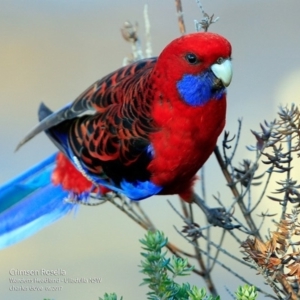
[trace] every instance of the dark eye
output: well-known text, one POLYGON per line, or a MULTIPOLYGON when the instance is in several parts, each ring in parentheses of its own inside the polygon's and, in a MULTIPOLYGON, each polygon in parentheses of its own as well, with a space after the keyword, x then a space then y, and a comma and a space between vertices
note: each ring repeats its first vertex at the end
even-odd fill
POLYGON ((217 64, 222 64, 224 62, 224 58, 220 57, 217 59, 217 64))
POLYGON ((189 54, 186 54, 185 58, 188 62, 190 64, 197 64, 199 61, 196 55, 192 53, 187 53, 189 54))

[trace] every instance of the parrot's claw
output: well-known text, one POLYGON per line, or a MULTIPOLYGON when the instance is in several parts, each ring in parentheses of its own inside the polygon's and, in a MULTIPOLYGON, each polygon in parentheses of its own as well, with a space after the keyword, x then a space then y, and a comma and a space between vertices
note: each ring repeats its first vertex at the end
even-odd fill
POLYGON ((115 198, 118 197, 118 193, 112 191, 112 192, 107 193, 103 194, 99 193, 101 192, 95 193, 90 194, 90 199, 94 201, 93 203, 89 204, 89 205, 93 206, 102 204, 115 198))
POLYGON ((232 214, 228 212, 223 208, 206 208, 206 211, 205 211, 207 218, 208 221, 211 225, 221 227, 227 230, 230 230, 241 227, 239 226, 241 225, 234 225, 230 222, 232 222, 231 218, 232 214))
POLYGON ((232 218, 231 220, 232 213, 230 213, 223 208, 209 208, 205 203, 198 195, 194 193, 193 198, 194 198, 194 202, 198 204, 198 205, 206 215, 208 223, 214 226, 222 227, 223 228, 227 230, 231 230, 240 227, 240 225, 233 225, 232 222, 232 218))
POLYGON ((70 203, 88 206, 97 206, 103 204, 111 199, 115 197, 115 193, 111 193, 113 192, 102 195, 102 194, 97 193, 89 193, 83 197, 81 196, 83 195, 77 195, 73 193, 69 193, 68 197, 67 197, 63 200, 67 203, 70 203))

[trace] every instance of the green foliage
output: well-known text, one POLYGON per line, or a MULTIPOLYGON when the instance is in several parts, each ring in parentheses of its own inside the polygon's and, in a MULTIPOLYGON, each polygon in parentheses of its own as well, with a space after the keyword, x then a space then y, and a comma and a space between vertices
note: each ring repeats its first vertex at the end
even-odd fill
POLYGON ((256 287, 254 286, 250 286, 246 284, 242 288, 240 285, 236 293, 236 300, 255 300, 257 298, 257 294, 256 287))
MULTIPOLYGON (((189 275, 193 268, 189 266, 187 259, 179 258, 175 256, 171 258, 167 258, 167 253, 164 249, 168 242, 167 236, 166 238, 163 232, 157 231, 154 232, 148 231, 144 238, 139 241, 143 245, 142 249, 146 251, 141 253, 143 259, 141 262, 141 273, 146 275, 141 285, 148 285, 150 290, 147 294, 149 300, 221 300, 219 296, 208 296, 205 289, 194 286, 191 287, 189 283, 178 284, 174 280, 176 277, 189 275)), ((252 286, 246 285, 242 287, 239 287, 236 293, 236 300, 255 300, 257 297, 256 287, 252 286)), ((109 294, 105 293, 104 298, 99 298, 99 300, 118 300, 117 295, 113 293, 109 294)))
POLYGON ((196 300, 200 299, 207 300, 220 300, 220 297, 218 296, 214 297, 210 295, 208 297, 204 288, 199 289, 195 286, 193 286, 191 290, 191 291, 188 292, 189 298, 187 299, 192 300, 196 300))
MULTIPOLYGON (((104 298, 100 298, 99 296, 99 300, 118 300, 118 298, 116 294, 114 293, 109 294, 105 293, 104 296, 104 298)), ((122 297, 119 299, 121 300, 124 298, 122 297)))
POLYGON ((173 256, 171 259, 166 257, 166 252, 163 251, 168 241, 168 240, 163 233, 158 231, 154 232, 149 231, 141 241, 140 241, 143 246, 143 249, 147 251, 140 253, 144 259, 141 263, 141 272, 147 276, 143 281, 142 285, 148 285, 150 292, 147 293, 148 299, 153 300, 163 300, 161 299, 178 300, 187 299, 196 300, 207 299, 212 300, 216 300, 220 298, 207 297, 204 289, 199 289, 195 286, 191 287, 188 283, 179 284, 174 281, 175 277, 189 275, 193 268, 188 266, 188 260, 173 256))

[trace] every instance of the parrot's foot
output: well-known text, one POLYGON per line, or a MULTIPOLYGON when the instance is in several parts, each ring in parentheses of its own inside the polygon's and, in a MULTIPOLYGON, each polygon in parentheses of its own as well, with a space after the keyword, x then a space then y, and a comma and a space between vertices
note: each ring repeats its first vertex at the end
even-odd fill
POLYGON ((95 206, 103 204, 108 201, 116 197, 116 193, 114 192, 110 192, 105 194, 95 193, 87 193, 86 195, 80 194, 80 195, 72 193, 69 193, 68 197, 64 199, 65 202, 70 203, 89 206, 95 206))
POLYGON ((221 227, 225 229, 230 230, 241 227, 239 226, 241 225, 234 225, 230 222, 232 222, 231 218, 232 214, 228 212, 223 208, 210 208, 206 207, 206 211, 205 211, 207 218, 208 221, 211 225, 221 227))
POLYGON ((202 210, 205 214, 207 218, 207 220, 211 225, 221 227, 227 230, 230 230, 241 227, 240 225, 234 225, 233 226, 231 216, 232 218, 232 213, 226 212, 225 208, 219 207, 221 208, 209 208, 199 196, 194 193, 194 202, 198 204, 198 205, 202 210))

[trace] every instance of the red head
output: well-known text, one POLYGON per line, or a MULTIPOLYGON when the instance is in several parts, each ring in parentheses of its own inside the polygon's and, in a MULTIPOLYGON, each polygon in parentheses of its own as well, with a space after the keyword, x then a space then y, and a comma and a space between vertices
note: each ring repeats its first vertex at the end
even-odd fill
MULTIPOLYGON (((156 67, 161 72, 165 73, 170 81, 171 80, 177 81, 181 79, 183 74, 200 74, 214 65, 217 64, 221 65, 225 60, 230 60, 231 54, 231 44, 223 37, 214 33, 202 32, 204 33, 196 33, 185 35, 174 40, 166 46, 160 55, 156 67)), ((227 78, 224 78, 226 87, 230 83, 231 77, 231 69, 227 69, 227 78)), ((219 79, 223 81, 223 78, 219 79)))

